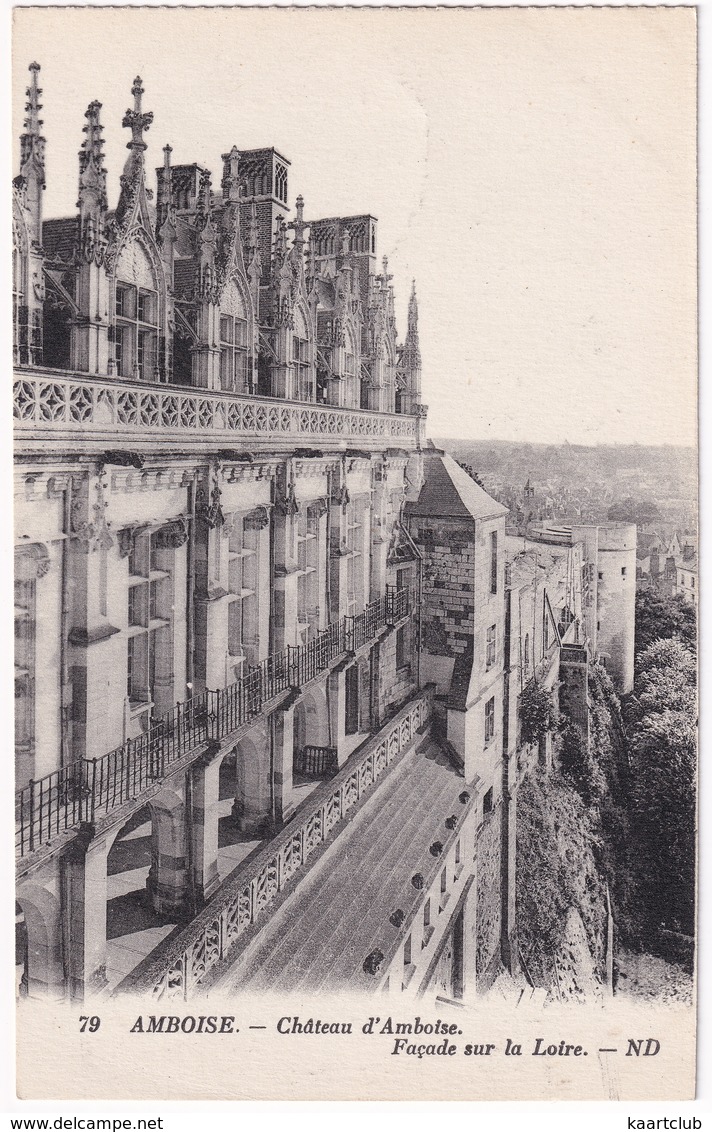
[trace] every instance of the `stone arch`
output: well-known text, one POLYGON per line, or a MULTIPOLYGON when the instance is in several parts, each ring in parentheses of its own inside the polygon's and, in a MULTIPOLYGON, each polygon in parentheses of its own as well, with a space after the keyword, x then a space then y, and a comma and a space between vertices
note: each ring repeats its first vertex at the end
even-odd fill
POLYGON ((155 914, 168 915, 181 911, 187 899, 188 883, 188 861, 185 826, 185 803, 182 794, 165 784, 160 792, 132 814, 130 818, 107 836, 107 879, 129 870, 136 873, 138 879, 137 888, 114 899, 118 902, 115 910, 110 908, 111 898, 107 901, 107 932, 110 938, 119 933, 112 931, 113 920, 119 920, 121 909, 119 898, 126 904, 141 905, 155 914), (140 837, 130 836, 150 821, 150 833, 140 837), (135 894, 145 889, 145 901, 135 894), (141 885, 141 872, 146 878, 141 885))
POLYGON ((246 283, 234 270, 226 281, 220 297, 220 305, 221 313, 244 318, 250 323, 251 318, 251 305, 249 293, 246 283))
POLYGON ((119 281, 129 283, 135 286, 159 290, 160 275, 156 261, 152 251, 142 239, 135 234, 124 242, 117 255, 114 272, 114 282, 119 281))
MULTIPOLYGON (((260 832, 270 816, 270 764, 268 743, 266 735, 261 729, 241 739, 227 754, 228 759, 234 755, 233 795, 234 799, 233 814, 241 833, 250 834, 260 832)), ((221 765, 221 771, 227 760, 226 758, 221 765)), ((224 773, 221 780, 225 781, 224 773)))
POLYGON ((311 340, 313 336, 309 313, 305 305, 300 301, 294 306, 293 323, 294 334, 299 337, 304 339, 311 340))
POLYGON ((59 999, 64 998, 65 986, 62 953, 61 907, 58 897, 48 889, 34 882, 27 882, 20 885, 17 892, 17 902, 24 916, 27 944, 23 984, 29 997, 49 997, 59 999))
POLYGON ((329 746, 329 715, 325 689, 323 685, 317 685, 302 696, 296 705, 294 711, 294 747, 295 757, 306 745, 323 746, 329 746))
POLYGON ((149 234, 140 228, 132 228, 120 245, 109 255, 110 271, 111 320, 114 327, 115 339, 112 362, 119 376, 152 380, 155 372, 164 372, 166 361, 159 347, 159 340, 165 339, 168 295, 165 272, 156 248, 149 234))

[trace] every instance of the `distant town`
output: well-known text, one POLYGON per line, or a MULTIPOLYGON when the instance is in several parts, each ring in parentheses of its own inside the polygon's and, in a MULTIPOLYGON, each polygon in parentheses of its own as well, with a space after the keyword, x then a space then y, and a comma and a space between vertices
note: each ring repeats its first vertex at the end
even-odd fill
POLYGON ((654 587, 674 597, 677 593, 697 605, 697 455, 695 449, 678 446, 541 444, 493 440, 441 439, 434 441, 467 468, 489 494, 508 507, 507 534, 524 536, 530 528, 533 532, 542 524, 591 524, 608 521, 633 522, 637 527, 637 581, 650 581, 654 587))

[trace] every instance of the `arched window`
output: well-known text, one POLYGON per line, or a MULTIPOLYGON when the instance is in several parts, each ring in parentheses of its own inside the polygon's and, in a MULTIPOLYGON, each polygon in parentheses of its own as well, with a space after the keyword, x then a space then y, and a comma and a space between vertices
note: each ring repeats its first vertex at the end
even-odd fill
POLYGON ((244 302, 234 282, 230 282, 226 288, 221 301, 220 328, 220 372, 221 388, 228 391, 243 392, 252 392, 252 388, 248 335, 248 320, 244 302))
POLYGON ((135 241, 123 247, 119 257, 116 270, 115 299, 115 354, 117 374, 122 377, 148 381, 155 380, 157 375, 158 307, 158 293, 154 273, 149 257, 139 243, 135 241))
POLYGON ((287 171, 285 167, 277 164, 275 177, 276 187, 276 195, 279 200, 286 203, 287 199, 287 171))

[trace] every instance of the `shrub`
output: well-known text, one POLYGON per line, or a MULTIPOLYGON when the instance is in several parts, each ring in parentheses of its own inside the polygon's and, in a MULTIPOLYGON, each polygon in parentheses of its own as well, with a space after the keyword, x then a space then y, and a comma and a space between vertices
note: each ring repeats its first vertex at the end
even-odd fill
POLYGON ((523 743, 527 745, 541 741, 554 724, 556 715, 552 692, 534 678, 524 689, 521 695, 519 710, 520 714, 521 736, 523 743))

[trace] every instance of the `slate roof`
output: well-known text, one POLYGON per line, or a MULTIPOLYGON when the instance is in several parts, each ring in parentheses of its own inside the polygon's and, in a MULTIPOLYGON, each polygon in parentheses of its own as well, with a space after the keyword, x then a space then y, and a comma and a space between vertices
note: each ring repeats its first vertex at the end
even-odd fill
POLYGON ((78 230, 76 217, 63 219, 45 220, 42 226, 42 242, 45 253, 46 259, 51 262, 71 263, 73 259, 73 252, 78 230))
POLYGON ((472 479, 450 455, 436 452, 430 453, 426 450, 424 454, 424 483, 417 501, 407 505, 407 514, 415 516, 427 516, 451 518, 470 518, 476 520, 490 519, 508 514, 508 509, 493 498, 472 479))

